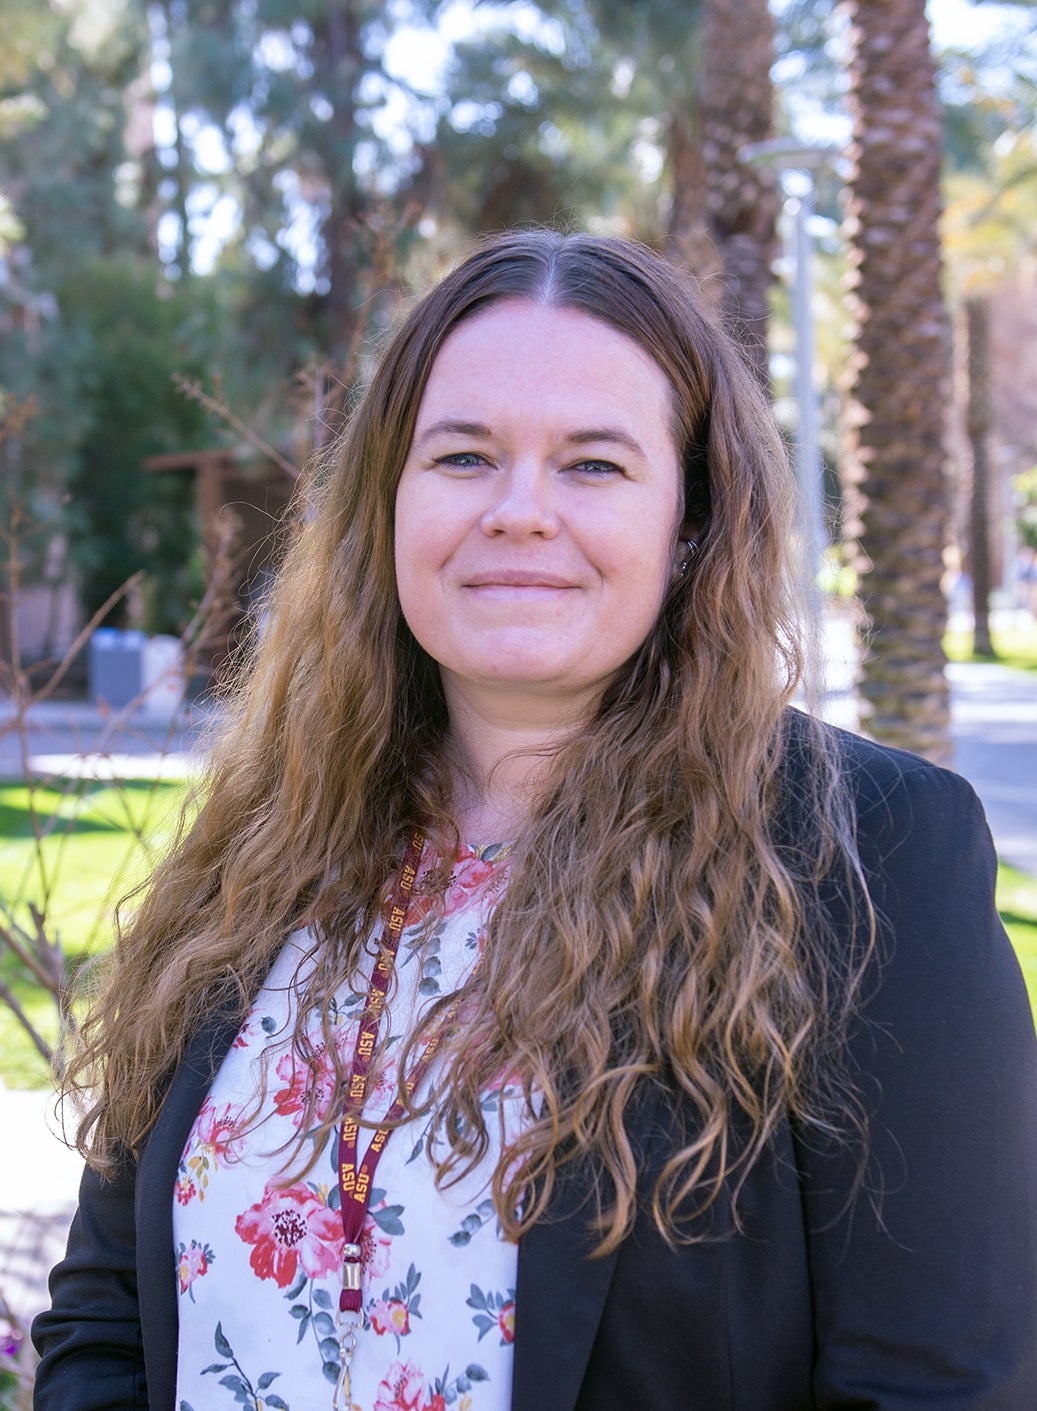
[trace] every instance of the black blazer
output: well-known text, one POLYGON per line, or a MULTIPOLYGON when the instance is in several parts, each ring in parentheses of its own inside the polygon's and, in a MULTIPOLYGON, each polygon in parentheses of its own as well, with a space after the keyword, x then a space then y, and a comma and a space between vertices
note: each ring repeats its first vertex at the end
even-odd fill
MULTIPOLYGON (((1032 1411, 1037 1405, 1037 1048, 1024 986, 993 905, 994 857, 981 809, 966 782, 915 758, 843 736, 857 791, 860 851, 882 924, 884 960, 853 1038, 849 1061, 871 1112, 870 1153, 863 1187, 855 1193, 859 1157, 783 1126, 742 1190, 740 1231, 719 1206, 711 1240, 673 1249, 661 1239, 647 1211, 614 1256, 589 1260, 585 1190, 576 1171, 560 1185, 549 1213, 519 1244, 512 1411, 806 1411, 810 1408, 870 1408, 874 1411, 1032 1411)), ((236 1027, 217 1024, 196 1036, 178 1071, 140 1163, 107 1185, 87 1170, 66 1258, 51 1275, 52 1309, 37 1318, 37 1411, 174 1411, 178 1300, 172 1237, 173 1179, 188 1132, 236 1027)), ((634 1119, 649 1181, 663 1154, 677 1096, 662 1090, 646 1095, 634 1119)), ((834 887, 825 904, 845 934, 852 926, 845 900, 834 887)), ((792 801, 799 763, 793 755, 785 771, 792 801)))

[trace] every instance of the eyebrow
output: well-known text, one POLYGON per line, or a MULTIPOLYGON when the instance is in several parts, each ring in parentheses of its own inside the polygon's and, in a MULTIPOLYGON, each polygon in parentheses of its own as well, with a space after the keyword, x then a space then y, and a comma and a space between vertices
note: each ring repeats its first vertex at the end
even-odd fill
MULTIPOLYGON (((585 428, 571 433, 563 438, 566 444, 577 446, 602 443, 620 445, 639 455, 645 455, 644 449, 638 441, 622 430, 614 427, 585 428)), ((492 438, 493 432, 489 426, 478 422, 462 420, 445 419, 433 423, 422 432, 418 439, 419 445, 440 434, 451 434, 486 439, 492 438)))
POLYGON ((485 439, 493 436, 490 428, 484 424, 470 421, 445 419, 435 422, 425 429, 418 438, 419 445, 439 434, 454 434, 485 439))
POLYGON ((645 454, 643 447, 637 440, 625 432, 617 428, 602 427, 575 432, 565 438, 569 444, 582 445, 596 443, 601 443, 621 445, 634 452, 641 455, 645 454))

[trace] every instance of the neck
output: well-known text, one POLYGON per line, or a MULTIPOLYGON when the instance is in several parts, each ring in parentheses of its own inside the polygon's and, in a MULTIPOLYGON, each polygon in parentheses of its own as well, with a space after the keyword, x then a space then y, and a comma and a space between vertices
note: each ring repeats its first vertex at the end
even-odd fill
POLYGON ((453 814, 463 840, 473 842, 502 842, 512 839, 526 821, 549 774, 557 747, 569 736, 578 720, 563 717, 555 703, 535 703, 528 709, 512 701, 504 702, 457 690, 444 681, 450 720, 450 738, 454 767, 453 814))

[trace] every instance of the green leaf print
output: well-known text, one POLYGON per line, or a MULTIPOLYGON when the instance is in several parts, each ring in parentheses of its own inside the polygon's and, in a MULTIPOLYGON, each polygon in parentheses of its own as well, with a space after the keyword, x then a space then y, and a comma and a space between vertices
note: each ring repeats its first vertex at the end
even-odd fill
POLYGON ((475 1212, 465 1217, 462 1221, 459 1230, 449 1237, 450 1243, 456 1247, 463 1247, 467 1245, 478 1231, 491 1219, 495 1218, 495 1209, 492 1199, 487 1199, 479 1203, 475 1212))
MULTIPOLYGON (((214 1335, 214 1344, 219 1355, 230 1360, 212 1364, 204 1369, 202 1374, 230 1373, 220 1377, 218 1385, 233 1393, 235 1403, 249 1408, 253 1411, 261 1411, 260 1391, 265 1392, 281 1373, 269 1371, 260 1374, 255 1388, 235 1356, 230 1343, 222 1330, 222 1323, 217 1323, 214 1335)), ((276 1411, 290 1411, 290 1407, 279 1397, 264 1395, 261 1406, 276 1411)), ((181 1402, 180 1411, 192 1411, 185 1402, 181 1402)))

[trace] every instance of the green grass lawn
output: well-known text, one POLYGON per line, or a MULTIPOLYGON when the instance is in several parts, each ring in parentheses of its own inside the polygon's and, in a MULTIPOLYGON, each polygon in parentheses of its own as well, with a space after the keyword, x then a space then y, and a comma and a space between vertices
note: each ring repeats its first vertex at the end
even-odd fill
POLYGON ((1037 879, 1002 864, 998 874, 997 903, 1006 929, 1012 941, 1021 965, 1034 1012, 1037 1016, 1037 879))
MULTIPOLYGON (((25 785, 0 783, 0 922, 31 928, 30 901, 46 913, 48 936, 59 940, 75 966, 106 949, 110 942, 113 905, 143 879, 172 834, 188 787, 181 781, 132 780, 116 784, 96 781, 61 782, 34 789, 31 796, 25 785)), ((49 1080, 43 1060, 10 1010, 0 1002, 0 1073, 9 1087, 44 1086, 49 1080)), ((49 1042, 56 1036, 54 1006, 44 989, 25 977, 20 967, 6 955, 0 961, 0 971, 33 1022, 38 1022, 49 1042)))
POLYGON ((991 631, 992 643, 995 650, 995 656, 976 656, 973 651, 973 639, 971 631, 960 631, 948 632, 944 640, 945 650, 950 661, 990 661, 1018 669, 1037 672, 1037 620, 1025 626, 1014 626, 1008 629, 991 631))
MULTIPOLYGON (((118 785, 90 782, 35 791, 34 802, 43 836, 41 848, 36 848, 28 792, 24 786, 0 784, 0 918, 11 914, 23 925, 28 923, 28 901, 46 899, 50 928, 76 963, 102 952, 111 941, 111 906, 141 880, 172 835, 188 787, 181 782, 132 781, 118 785)), ((1021 963, 1034 1010, 1037 1015, 1037 880, 1006 866, 999 867, 997 903, 1021 963)), ((9 1087, 43 1087, 50 1082, 44 1062, 9 1009, 0 1003, 0 1073, 9 1087)), ((0 970, 29 1014, 52 1040, 56 1027, 52 1003, 39 986, 24 978, 9 958, 0 962, 0 970)))

